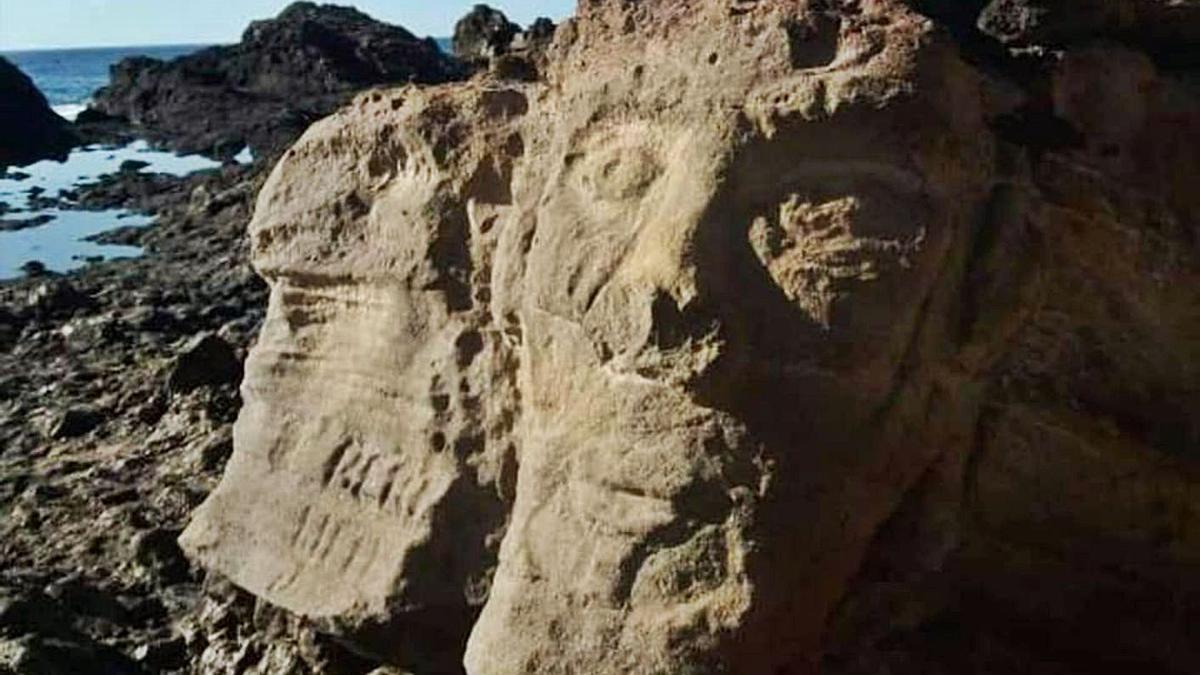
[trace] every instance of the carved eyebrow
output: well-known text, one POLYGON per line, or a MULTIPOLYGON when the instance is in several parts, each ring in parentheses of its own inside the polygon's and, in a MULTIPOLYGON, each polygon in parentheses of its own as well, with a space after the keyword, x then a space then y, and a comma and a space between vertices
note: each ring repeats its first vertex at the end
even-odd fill
POLYGON ((918 194, 927 188, 926 182, 919 174, 890 163, 871 160, 803 160, 790 165, 770 181, 751 181, 739 186, 737 191, 745 197, 752 198, 778 193, 779 186, 804 182, 837 179, 863 179, 895 189, 899 193, 918 194))

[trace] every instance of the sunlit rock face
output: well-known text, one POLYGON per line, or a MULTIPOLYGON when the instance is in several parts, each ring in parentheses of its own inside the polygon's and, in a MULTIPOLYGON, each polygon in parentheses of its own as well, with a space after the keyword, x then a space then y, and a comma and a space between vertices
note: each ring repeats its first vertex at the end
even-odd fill
MULTIPOLYGON (((1022 93, 969 67, 937 26, 902 3, 590 1, 556 35, 545 80, 527 85, 484 79, 447 87, 371 93, 309 131, 283 159, 261 194, 251 232, 257 268, 273 287, 269 317, 249 362, 234 457, 219 488, 199 510, 181 542, 194 559, 271 602, 311 618, 376 656, 430 673, 784 673, 869 672, 880 643, 972 607, 944 599, 971 585, 946 570, 972 570, 980 584, 1006 577, 1004 546, 1017 539, 1042 552, 1064 540, 1108 542, 1107 525, 1065 497, 1123 466, 1161 466, 1162 447, 1130 432, 1111 463, 1079 450, 1048 487, 1035 475, 1051 422, 1022 423, 1055 412, 1014 402, 1007 382, 1038 392, 1042 380, 1077 386, 1071 367, 1046 352, 1047 329, 1100 331, 1124 316, 1135 332, 1146 323, 1104 304, 1087 263, 1069 259, 1071 246, 1104 251, 1111 237, 1062 223, 1090 222, 1101 190, 1084 179, 1118 169, 1080 149, 1055 161, 995 134, 991 122, 1023 104, 1022 93), (1061 515, 1046 544, 1036 533, 1034 496, 1061 515), (1049 317, 1046 298, 1070 298, 1049 317)), ((1196 316, 1136 333, 1163 346, 1133 357, 1122 342, 1103 345, 1108 373, 1153 366, 1170 406, 1195 401, 1196 316)), ((1155 116, 1146 106, 1122 127, 1080 102, 1096 69, 1084 54, 1058 76, 1063 113, 1130 143, 1155 116)), ((1196 293, 1130 273, 1113 282, 1143 303, 1194 303, 1196 293)), ((1195 562, 1200 542, 1184 537, 1152 562, 1157 573, 1195 562)), ((1196 199, 1163 183, 1148 198, 1186 215, 1196 199)), ((1178 246, 1163 279, 1195 279, 1194 252, 1178 246)), ((1085 546, 1044 578, 1069 577, 1085 546)), ((1132 79, 1158 75, 1129 59, 1132 79)), ((1142 229, 1118 213, 1109 228, 1142 229)), ((928 666, 952 657, 922 652, 928 666)))

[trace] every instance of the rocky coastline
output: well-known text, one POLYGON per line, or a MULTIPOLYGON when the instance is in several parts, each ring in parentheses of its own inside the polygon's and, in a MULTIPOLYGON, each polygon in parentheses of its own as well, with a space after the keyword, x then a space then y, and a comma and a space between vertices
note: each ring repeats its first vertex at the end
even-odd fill
MULTIPOLYGON (((302 2, 247 30, 242 42, 169 62, 126 60, 75 128, 37 113, 52 142, 7 160, 20 165, 87 140, 147 138, 164 147, 227 159, 250 147, 257 161, 179 177, 124 170, 44 202, 71 209, 124 209, 155 218, 152 226, 107 231, 100 240, 143 247, 145 255, 0 283, 0 674, 411 675, 688 672, 786 675, 1184 673, 1200 668, 1193 628, 1200 619, 1200 223, 1200 4, 1157 0, 1069 5, 1038 0, 882 0, 862 3, 585 0, 575 20, 522 28, 482 5, 458 23, 454 55, 351 9, 302 2), (288 500, 321 505, 346 533, 409 553, 392 567, 336 566, 304 567, 345 543, 304 534, 315 520, 288 500), (367 440, 388 428, 414 473, 388 469, 367 440), (745 217, 745 242, 705 229, 708 213, 745 217), (780 378, 823 367, 851 388, 780 378), (645 233, 695 207, 694 231, 645 233), (809 183, 780 197, 755 187, 797 177, 809 183), (233 429, 239 414, 278 435, 233 429), (318 421, 274 425, 294 408, 318 421), (819 441, 831 454, 789 452, 819 441), (792 167, 811 153, 824 165, 792 167), (275 562, 298 562, 289 578, 275 562)), ((21 214, 1 214, 0 228, 37 227, 21 214)))
POLYGON ((43 159, 64 159, 69 151, 78 141, 68 122, 52 111, 45 98, 29 78, 5 58, 0 57, 0 92, 4 92, 4 99, 0 103, 0 173, 8 166, 29 164, 43 159))
MULTIPOLYGON (((170 63, 134 58, 114 66, 112 80, 74 126, 54 115, 27 77, 6 63, 4 90, 22 94, 0 106, 24 126, 6 122, 4 131, 37 142, 35 149, 0 137, 10 175, 20 175, 20 165, 46 158, 62 159, 75 144, 121 145, 142 137, 163 148, 229 158, 248 146, 260 161, 180 177, 142 172, 134 166, 58 195, 38 195, 38 208, 118 209, 153 217, 152 226, 118 228, 94 237, 99 242, 143 247, 142 257, 96 262, 60 275, 31 260, 24 279, 0 281, 0 673, 63 675, 154 673, 364 674, 379 668, 308 625, 187 562, 175 541, 194 509, 215 485, 232 450, 232 425, 240 405, 241 364, 265 317, 267 287, 251 267, 246 230, 257 193, 273 162, 309 125, 372 86, 461 80, 488 61, 461 62, 405 31, 350 9, 300 1, 272 20, 251 25, 239 46, 215 48, 170 63)), ((0 222, 8 231, 41 226, 46 219, 13 212, 0 222)))

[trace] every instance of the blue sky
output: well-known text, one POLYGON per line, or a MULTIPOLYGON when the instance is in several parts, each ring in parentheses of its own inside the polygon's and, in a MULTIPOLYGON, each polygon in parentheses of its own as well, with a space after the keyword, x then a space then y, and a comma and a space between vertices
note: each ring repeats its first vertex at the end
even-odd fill
MULTIPOLYGON (((110 46, 236 42, 249 21, 276 15, 291 0, 0 0, 0 50, 9 50, 87 46, 110 46)), ((334 0, 334 4, 353 5, 377 18, 404 26, 418 35, 449 36, 455 21, 469 10, 477 0, 334 0)), ((557 20, 574 13, 575 0, 494 0, 488 4, 503 11, 513 20, 524 25, 539 16, 549 16, 557 20)))

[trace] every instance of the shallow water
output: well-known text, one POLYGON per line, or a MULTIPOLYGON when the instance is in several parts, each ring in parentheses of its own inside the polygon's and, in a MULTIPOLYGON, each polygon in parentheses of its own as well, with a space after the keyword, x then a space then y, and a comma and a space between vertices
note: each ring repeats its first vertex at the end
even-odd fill
MULTIPOLYGON (((220 167, 219 162, 200 156, 180 156, 152 149, 142 140, 120 148, 90 146, 74 150, 66 162, 45 161, 22 168, 11 168, 7 176, 0 178, 0 201, 9 204, 10 212, 0 217, 9 220, 22 220, 41 215, 52 215, 55 219, 44 225, 14 232, 0 232, 0 279, 19 277, 23 263, 35 260, 42 262, 50 270, 64 272, 82 266, 90 258, 114 258, 138 256, 142 251, 137 247, 96 244, 81 239, 118 227, 148 225, 153 219, 123 210, 79 211, 54 209, 29 210, 29 190, 40 187, 48 198, 82 183, 93 182, 103 175, 117 172, 124 161, 133 160, 149 163, 140 171, 181 176, 196 171, 220 167), (28 174, 28 178, 20 180, 9 177, 15 173, 28 174)), ((242 153, 238 161, 252 161, 248 153, 242 153)))

